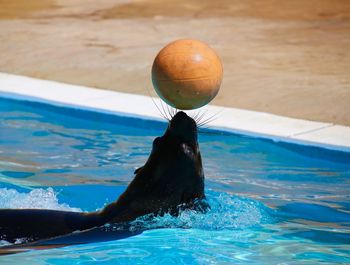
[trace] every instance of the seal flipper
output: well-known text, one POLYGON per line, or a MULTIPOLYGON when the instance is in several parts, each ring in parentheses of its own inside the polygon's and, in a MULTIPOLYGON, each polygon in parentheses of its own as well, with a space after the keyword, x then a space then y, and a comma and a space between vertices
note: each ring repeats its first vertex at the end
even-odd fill
POLYGON ((0 233, 3 239, 10 242, 14 242, 17 239, 23 238, 28 241, 32 241, 71 233, 77 230, 85 230, 97 226, 103 225, 106 221, 96 213, 86 213, 72 212, 38 209, 0 209, 0 233))
POLYGON ((97 227, 86 230, 80 232, 72 233, 64 235, 22 244, 6 245, 0 248, 0 256, 3 255, 14 254, 28 251, 33 250, 39 250, 68 246, 72 245, 83 244, 116 240, 124 239, 130 237, 141 234, 144 230, 131 230, 129 224, 120 224, 117 229, 109 229, 106 227, 97 227))

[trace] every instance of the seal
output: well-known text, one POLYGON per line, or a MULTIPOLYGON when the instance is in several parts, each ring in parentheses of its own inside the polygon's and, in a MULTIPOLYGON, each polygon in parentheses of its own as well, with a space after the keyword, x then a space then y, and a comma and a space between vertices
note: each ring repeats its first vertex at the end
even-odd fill
POLYGON ((147 215, 154 216, 169 213, 176 216, 183 209, 190 209, 201 212, 205 212, 209 206, 206 201, 204 190, 204 176, 201 157, 197 139, 197 123, 185 113, 180 111, 170 120, 164 135, 154 140, 152 150, 144 166, 139 168, 135 172, 135 176, 123 194, 114 202, 108 205, 100 211, 87 213, 37 209, 0 209, 0 239, 10 242, 14 242, 18 239, 26 238, 26 243, 66 235, 76 231, 83 231, 102 226, 107 223, 126 223, 132 221, 141 216, 147 215))

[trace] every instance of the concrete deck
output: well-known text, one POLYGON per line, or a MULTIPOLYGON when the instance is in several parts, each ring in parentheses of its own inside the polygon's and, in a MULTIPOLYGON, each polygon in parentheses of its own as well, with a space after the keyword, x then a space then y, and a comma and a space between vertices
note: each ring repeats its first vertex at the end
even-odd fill
MULTIPOLYGON (((39 102, 43 102, 61 106, 66 106, 83 109, 92 110, 105 113, 142 117, 148 119, 163 119, 155 104, 160 107, 162 103, 160 99, 139 95, 96 89, 82 86, 73 85, 21 76, 0 73, 0 97, 19 99, 39 102)), ((209 124, 211 128, 258 137, 293 143, 322 147, 329 149, 350 152, 350 127, 329 123, 317 122, 285 117, 261 112, 250 111, 241 109, 208 105, 202 109, 189 111, 190 115, 200 111, 205 112, 205 117, 210 117, 216 115, 215 119, 209 124)))
POLYGON ((220 91, 212 103, 216 105, 269 113, 295 118, 350 126, 350 33, 350 1, 346 0, 243 0, 83 0, 0 0, 0 72, 26 76, 84 86, 148 96, 152 90, 151 77, 152 62, 160 49, 171 41, 183 38, 199 39, 209 44, 221 57, 224 68, 224 77, 220 91))

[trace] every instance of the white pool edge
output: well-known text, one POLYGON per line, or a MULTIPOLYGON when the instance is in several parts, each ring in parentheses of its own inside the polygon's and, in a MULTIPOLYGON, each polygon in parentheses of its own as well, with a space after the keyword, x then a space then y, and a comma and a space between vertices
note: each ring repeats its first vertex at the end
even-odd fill
MULTIPOLYGON (((52 104, 57 106, 68 107, 105 113, 157 120, 164 120, 155 106, 156 103, 162 112, 161 99, 138 95, 111 91, 50 81, 4 73, 0 73, 0 97, 52 104)), ((260 112, 217 106, 209 105, 201 109, 187 112, 193 115, 199 111, 205 114, 206 119, 216 115, 214 120, 210 124, 210 128, 235 133, 290 143, 319 147, 339 151, 350 152, 350 127, 341 125, 297 119, 260 112)), ((162 107, 166 108, 164 102, 162 107)))

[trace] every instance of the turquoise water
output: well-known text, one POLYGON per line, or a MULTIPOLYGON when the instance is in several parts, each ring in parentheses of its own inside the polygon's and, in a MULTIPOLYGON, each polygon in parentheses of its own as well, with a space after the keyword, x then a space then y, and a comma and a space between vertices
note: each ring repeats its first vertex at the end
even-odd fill
MULTIPOLYGON (((350 262, 350 154, 319 149, 212 131, 200 132, 199 139, 206 178, 206 193, 212 209, 206 215, 185 211, 177 218, 165 216, 151 222, 138 221, 133 224, 131 230, 141 226, 150 228, 137 235, 117 240, 28 252, 0 257, 0 264, 89 264, 98 261, 102 264, 326 264, 345 264, 350 262)), ((166 123, 106 115, 76 110, 60 108, 42 104, 0 99, 0 208, 45 208, 78 211, 90 211, 102 208, 106 204, 115 200, 123 191, 133 176, 133 171, 145 162, 150 151, 152 140, 163 133, 166 123)))

